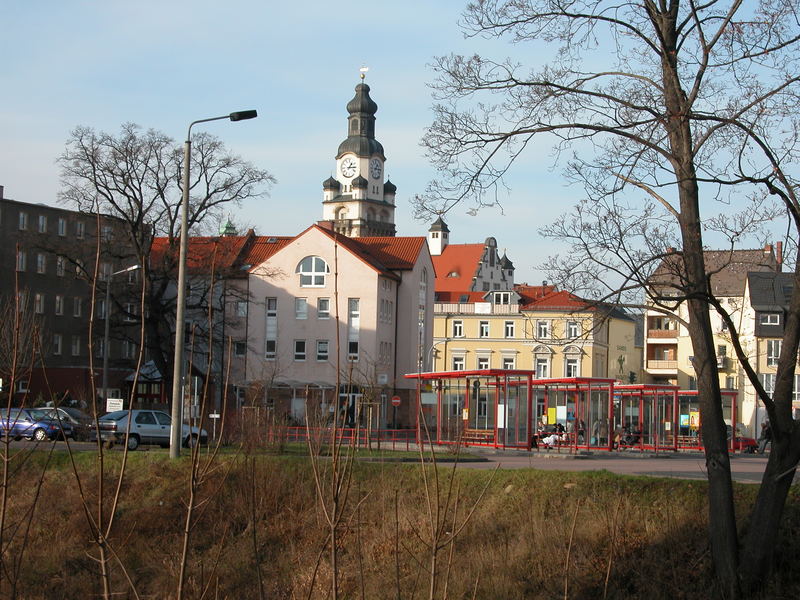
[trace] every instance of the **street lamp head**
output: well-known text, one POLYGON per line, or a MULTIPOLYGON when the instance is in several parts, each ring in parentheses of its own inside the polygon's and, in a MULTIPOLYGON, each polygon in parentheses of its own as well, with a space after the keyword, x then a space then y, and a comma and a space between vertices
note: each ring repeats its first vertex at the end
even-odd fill
POLYGON ((246 110, 244 111, 239 111, 230 113, 229 117, 231 121, 238 121, 243 120, 252 119, 257 117, 257 110, 246 110))

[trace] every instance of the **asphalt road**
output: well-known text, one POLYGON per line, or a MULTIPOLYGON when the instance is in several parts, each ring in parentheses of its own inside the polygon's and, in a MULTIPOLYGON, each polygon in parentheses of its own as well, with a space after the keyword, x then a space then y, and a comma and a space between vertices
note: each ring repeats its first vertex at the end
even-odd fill
MULTIPOLYGON (((700 453, 678 453, 656 454, 632 452, 593 453, 589 455, 581 455, 559 454, 554 451, 546 452, 493 451, 470 447, 467 452, 487 459, 481 462, 463 462, 460 468, 475 469, 493 469, 499 464, 501 469, 535 468, 545 470, 576 471, 603 470, 621 474, 706 480, 705 457, 700 453)), ((767 455, 736 454, 731 457, 731 470, 734 481, 744 483, 760 483, 767 461, 767 455)), ((800 482, 800 473, 795 478, 794 483, 800 482)))

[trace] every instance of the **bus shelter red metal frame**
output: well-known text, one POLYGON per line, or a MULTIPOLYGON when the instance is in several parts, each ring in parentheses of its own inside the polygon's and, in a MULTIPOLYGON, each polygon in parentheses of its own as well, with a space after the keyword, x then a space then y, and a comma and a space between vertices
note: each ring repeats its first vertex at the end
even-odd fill
POLYGON ((558 446, 573 450, 584 449, 612 450, 612 438, 614 379, 588 378, 535 379, 535 372, 524 370, 487 369, 406 374, 406 378, 418 380, 417 421, 418 441, 429 441, 439 444, 453 444, 460 443, 498 448, 524 448, 530 450, 534 443, 559 423, 565 432, 559 437, 558 446))
POLYGON ((614 392, 614 428, 617 447, 659 451, 663 450, 678 451, 678 386, 654 384, 615 385, 614 392))

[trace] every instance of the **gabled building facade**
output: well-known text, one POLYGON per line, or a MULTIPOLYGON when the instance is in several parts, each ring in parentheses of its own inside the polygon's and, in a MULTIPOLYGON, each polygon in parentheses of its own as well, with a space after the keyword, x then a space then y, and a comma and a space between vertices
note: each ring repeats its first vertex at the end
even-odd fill
POLYGON ((540 286, 514 284, 514 266, 506 255, 499 255, 495 238, 487 238, 484 244, 449 244, 449 228, 440 218, 430 228, 428 238, 436 271, 436 302, 434 306, 434 339, 426 364, 435 371, 498 369, 534 370, 540 378, 583 377, 615 377, 624 381, 641 381, 641 347, 636 341, 636 323, 630 315, 608 306, 596 306, 545 282, 540 286))
MULTIPOLYGON (((758 363, 759 373, 770 374, 765 361, 768 341, 770 353, 780 346, 776 337, 771 341, 765 336, 776 334, 781 327, 776 324, 757 325, 756 319, 771 311, 758 311, 753 308, 753 301, 764 309, 766 295, 759 282, 764 281, 772 282, 781 273, 782 247, 778 245, 767 244, 761 249, 721 251, 705 251, 705 261, 713 292, 736 326, 742 342, 758 363)), ((659 308, 652 302, 645 316, 645 371, 647 383, 677 385, 682 389, 697 390, 691 340, 685 324, 688 320, 688 312, 685 303, 670 303, 670 296, 680 296, 680 254, 670 254, 656 270, 650 280, 651 291, 663 298, 659 308)), ((715 341, 720 388, 738 391, 738 413, 740 421, 754 434, 758 433, 756 426, 758 408, 752 391, 736 358, 727 326, 719 314, 712 310, 710 316, 715 341)), ((773 297, 768 302, 780 302, 773 297)))
POLYGON ((336 402, 345 407, 352 422, 357 401, 371 405, 374 424, 412 424, 415 414, 413 408, 414 384, 402 376, 417 370, 422 350, 430 346, 432 338, 433 266, 423 237, 373 237, 349 238, 315 225, 249 268, 249 310, 247 324, 247 357, 243 385, 263 397, 258 399, 299 421, 307 417, 307 406, 323 417, 333 411, 336 402), (390 409, 389 400, 399 395, 402 403, 397 415, 390 409))

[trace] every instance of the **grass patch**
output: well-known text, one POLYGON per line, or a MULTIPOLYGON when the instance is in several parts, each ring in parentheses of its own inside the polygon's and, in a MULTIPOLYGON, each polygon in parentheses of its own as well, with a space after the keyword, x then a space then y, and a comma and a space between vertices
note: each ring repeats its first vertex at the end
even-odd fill
MULTIPOLYGON (((705 482, 623 476, 601 471, 565 472, 524 469, 496 472, 485 495, 455 543, 454 553, 442 552, 438 590, 446 584, 449 598, 511 599, 564 597, 565 584, 571 598, 704 598, 715 597, 705 530, 708 511, 705 482)), ((319 560, 327 539, 309 461, 299 445, 280 456, 238 453, 221 455, 200 490, 198 518, 192 537, 186 598, 213 597, 259 598, 258 572, 263 580, 265 597, 325 598, 330 571, 325 556, 319 560)), ((5 536, 7 565, 20 565, 0 582, 0 597, 9 597, 11 581, 16 583, 20 598, 87 598, 101 595, 95 551, 68 456, 34 452, 15 473, 9 485, 5 536), (30 478, 47 466, 39 496, 30 478), (30 521, 27 543, 23 535, 30 521)), ((340 573, 342 598, 371 598, 426 598, 426 494, 419 465, 359 461, 354 466, 348 517, 342 531, 340 573)), ((169 598, 175 588, 190 464, 188 460, 170 461, 166 452, 131 452, 110 543, 119 560, 111 566, 113 590, 120 597, 133 597, 120 565, 124 566, 142 598, 169 598)), ((791 491, 774 575, 762 597, 796 597, 800 586, 800 514, 797 489, 791 491)), ((455 470, 444 464, 438 471, 443 496, 452 475, 459 500, 456 516, 451 502, 447 520, 461 518, 492 476, 487 471, 455 470)), ((97 456, 87 451, 76 455, 77 469, 91 513, 97 511, 97 456)), ((105 491, 113 492, 123 453, 106 453, 105 491)), ((757 492, 756 486, 735 485, 738 514, 745 515, 757 492)))

